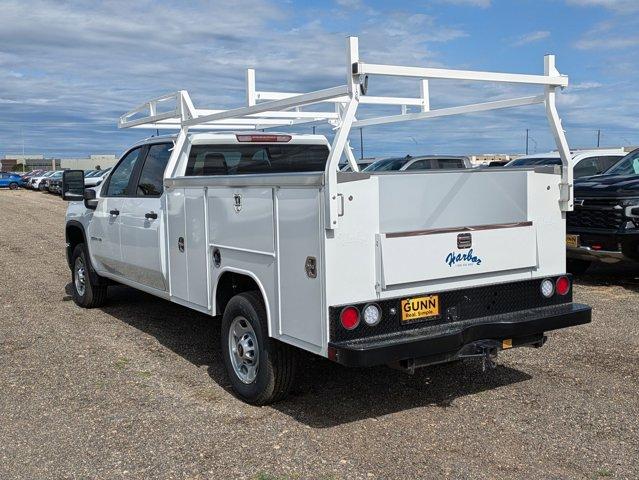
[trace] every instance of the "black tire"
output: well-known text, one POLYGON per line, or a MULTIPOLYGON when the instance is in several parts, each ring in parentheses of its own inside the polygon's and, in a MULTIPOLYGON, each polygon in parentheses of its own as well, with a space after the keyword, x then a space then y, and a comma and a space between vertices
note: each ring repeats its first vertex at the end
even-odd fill
POLYGON ((585 273, 591 265, 590 261, 578 259, 567 259, 567 271, 575 275, 581 275, 585 273))
POLYGON ((255 291, 248 291, 237 295, 231 298, 224 311, 221 328, 221 340, 224 363, 234 391, 240 399, 254 405, 263 405, 280 401, 287 396, 291 388, 295 377, 296 353, 294 348, 269 337, 268 333, 266 309, 260 293, 255 291), (236 319, 245 319, 251 326, 256 339, 258 350, 256 371, 255 378, 248 383, 249 379, 243 381, 235 370, 232 358, 235 354, 231 349, 229 340, 232 325, 236 319))
POLYGON ((79 306, 86 308, 93 308, 102 306, 105 303, 107 295, 107 283, 100 278, 91 265, 89 257, 86 251, 85 244, 82 243, 77 245, 74 249, 72 256, 71 269, 72 267, 72 285, 74 302, 79 306), (84 269, 81 276, 78 274, 79 264, 81 262, 84 269), (81 286, 84 287, 82 292, 81 286))
POLYGON ((14 190, 18 189, 19 186, 18 183, 14 182, 11 182, 9 185, 9 189, 14 190))

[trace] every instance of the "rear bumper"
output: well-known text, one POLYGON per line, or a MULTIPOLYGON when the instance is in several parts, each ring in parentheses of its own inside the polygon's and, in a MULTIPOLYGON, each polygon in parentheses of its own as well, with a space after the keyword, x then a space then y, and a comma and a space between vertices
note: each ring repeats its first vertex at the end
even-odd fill
POLYGON ((452 323, 447 325, 438 325, 357 340, 351 340, 329 343, 329 358, 344 365, 363 367, 394 363, 412 359, 419 359, 420 366, 448 361, 464 356, 464 348, 480 340, 512 340, 512 347, 533 343, 530 339, 541 339, 544 332, 591 322, 591 307, 581 304, 569 303, 554 306, 543 307, 452 323))
POLYGON ((606 263, 631 262, 635 262, 639 261, 639 232, 630 231, 621 233, 617 231, 590 231, 582 229, 569 229, 567 233, 572 234, 579 235, 580 243, 579 247, 567 247, 567 258, 583 260, 606 263), (600 247, 593 250, 592 245, 600 247))

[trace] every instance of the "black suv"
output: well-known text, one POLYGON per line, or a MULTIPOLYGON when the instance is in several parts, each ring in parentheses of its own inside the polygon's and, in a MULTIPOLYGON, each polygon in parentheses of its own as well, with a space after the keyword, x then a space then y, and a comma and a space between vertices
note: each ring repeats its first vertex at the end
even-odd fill
POLYGON ((567 214, 567 269, 577 274, 585 272, 592 262, 616 263, 622 261, 639 262, 639 149, 635 149, 603 174, 579 179, 575 181, 574 193, 575 201, 574 211, 567 214))

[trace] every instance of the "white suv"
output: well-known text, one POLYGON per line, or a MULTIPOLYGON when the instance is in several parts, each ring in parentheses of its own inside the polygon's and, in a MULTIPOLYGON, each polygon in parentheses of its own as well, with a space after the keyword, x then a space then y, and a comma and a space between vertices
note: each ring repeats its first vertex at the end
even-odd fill
MULTIPOLYGON (((577 178, 601 174, 615 164, 628 153, 622 148, 609 149, 575 150, 571 152, 574 160, 574 178, 577 178)), ((523 156, 509 162, 505 167, 514 167, 544 165, 561 165, 561 160, 558 151, 552 151, 552 152, 523 156)))

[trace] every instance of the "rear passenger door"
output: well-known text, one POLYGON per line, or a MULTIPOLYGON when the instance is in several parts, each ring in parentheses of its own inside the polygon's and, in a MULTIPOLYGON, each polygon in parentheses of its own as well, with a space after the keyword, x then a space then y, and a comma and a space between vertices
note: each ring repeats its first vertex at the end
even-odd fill
POLYGON ((126 269, 125 274, 127 278, 145 286, 161 290, 167 290, 166 273, 163 262, 164 242, 164 218, 161 212, 165 209, 161 206, 164 201, 163 192, 163 183, 164 173, 173 147, 173 143, 150 144, 146 153, 144 160, 134 174, 132 195, 125 200, 121 215, 121 241, 123 262, 126 269))

